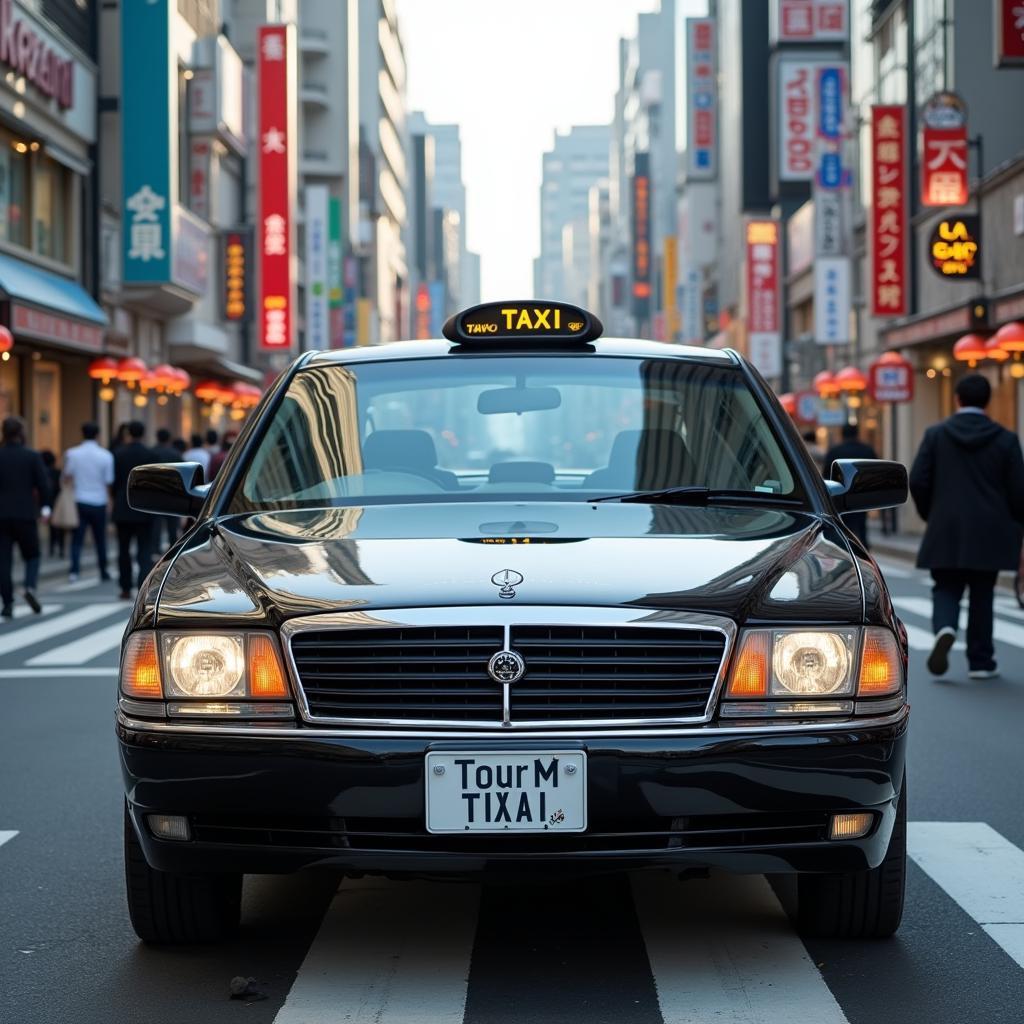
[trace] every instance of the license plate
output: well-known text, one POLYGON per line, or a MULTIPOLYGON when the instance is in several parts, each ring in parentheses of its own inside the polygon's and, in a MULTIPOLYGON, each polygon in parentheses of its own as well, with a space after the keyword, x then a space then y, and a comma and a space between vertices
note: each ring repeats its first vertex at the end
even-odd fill
POLYGON ((586 754, 580 751, 525 751, 519 752, 459 751, 427 753, 425 763, 426 785, 426 826, 429 833, 582 832, 586 829, 586 754))

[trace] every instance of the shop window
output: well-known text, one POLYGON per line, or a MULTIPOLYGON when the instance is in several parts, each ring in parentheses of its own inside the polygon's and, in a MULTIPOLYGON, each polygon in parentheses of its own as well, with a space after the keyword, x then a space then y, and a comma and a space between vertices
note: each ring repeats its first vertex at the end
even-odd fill
POLYGON ((41 255, 64 262, 67 258, 66 244, 67 198, 67 171, 49 158, 37 156, 33 184, 33 249, 41 255))
POLYGON ((24 246, 28 244, 30 226, 27 207, 30 152, 27 144, 0 133, 0 240, 24 246))

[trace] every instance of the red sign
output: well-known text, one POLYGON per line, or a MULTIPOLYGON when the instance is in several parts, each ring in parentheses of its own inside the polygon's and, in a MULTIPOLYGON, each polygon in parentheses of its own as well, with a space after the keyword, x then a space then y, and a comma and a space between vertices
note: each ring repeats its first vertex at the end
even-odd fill
POLYGON ((259 219, 257 231, 260 275, 259 330, 260 348, 267 350, 289 351, 293 346, 295 289, 291 266, 294 244, 294 227, 291 212, 295 189, 294 118, 295 88, 295 54, 294 27, 285 25, 264 25, 259 28, 258 70, 259 74, 259 164, 260 186, 259 219))
POLYGON ((914 393, 914 371, 910 363, 903 361, 898 362, 876 362, 869 367, 868 378, 868 391, 874 401, 900 403, 911 401, 914 393))
POLYGON ((930 127, 925 123, 923 131, 922 174, 922 206, 962 206, 968 201, 968 160, 967 129, 966 125, 956 128, 942 129, 930 127))
POLYGON ((415 335, 416 339, 429 339, 431 335, 431 299, 428 286, 424 281, 418 284, 415 300, 415 320, 416 324, 415 335))
POLYGON ((746 276, 748 355, 756 367, 767 377, 779 376, 782 368, 781 350, 779 239, 780 227, 777 220, 749 220, 746 225, 746 276))
POLYGON ((845 41, 848 29, 848 0, 778 0, 778 18, 776 28, 776 38, 778 42, 802 42, 845 41))
POLYGON ((906 315, 908 310, 907 289, 907 236, 909 229, 907 209, 906 128, 906 111, 903 105, 872 106, 872 262, 871 311, 873 316, 890 318, 906 315))
POLYGON ((1019 0, 995 0, 996 64, 1000 65, 1024 63, 1024 4, 1019 0))
POLYGON ((0 0, 0 61, 10 67, 16 74, 24 76, 47 97, 56 100, 59 107, 65 110, 74 104, 74 83, 75 61, 54 49, 48 40, 35 31, 29 19, 15 15, 11 0, 0 0))
POLYGON ((102 349, 104 332, 102 327, 94 324, 86 324, 61 316, 13 303, 10 310, 11 320, 11 329, 15 335, 34 338, 74 348, 96 351, 102 349))
POLYGON ((649 153, 636 153, 633 181, 633 218, 633 294, 637 315, 644 319, 648 313, 651 290, 650 180, 649 171, 649 153))

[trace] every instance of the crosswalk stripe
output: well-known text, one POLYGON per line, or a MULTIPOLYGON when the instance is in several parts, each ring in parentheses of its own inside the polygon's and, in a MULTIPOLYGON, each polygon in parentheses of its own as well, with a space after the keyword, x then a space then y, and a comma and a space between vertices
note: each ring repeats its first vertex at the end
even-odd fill
POLYGON ((338 889, 274 1024, 363 1024, 462 1024, 465 1010, 468 975, 479 905, 479 886, 417 882, 395 883, 368 879, 344 884, 338 889))
MULTIPOLYGON (((1002 620, 997 615, 994 622, 993 635, 995 639, 1013 646, 1024 648, 1024 626, 1002 620)), ((898 609, 930 619, 932 610, 932 603, 929 598, 893 596, 893 603, 898 609)))
POLYGON ((0 846, 2 846, 9 841, 18 835, 18 831, 4 830, 0 830, 0 846))
POLYGON ((103 581, 93 578, 88 579, 83 579, 63 584, 54 588, 55 592, 62 593, 68 593, 93 588, 99 586, 103 581))
POLYGON ((70 630, 107 617, 118 611, 124 611, 124 603, 101 603, 86 606, 14 631, 0 633, 0 656, 65 634, 70 630))
MULTIPOLYGON (((935 638, 931 631, 903 621, 907 631, 908 645, 912 651, 930 651, 933 647, 935 638)), ((957 641, 952 649, 958 651, 967 649, 964 641, 957 641)))
POLYGON ((665 1024, 706 1024, 710 1021, 727 1021, 731 1024, 844 1024, 848 1020, 796 934, 766 880, 760 876, 717 878, 705 883, 680 883, 669 873, 642 872, 631 878, 636 906, 665 1024))
POLYGON ((104 652, 119 647, 125 628, 125 621, 119 621, 90 633, 70 642, 51 649, 28 660, 25 664, 29 666, 78 666, 97 657, 104 652))
POLYGON ((889 562, 878 559, 876 559, 876 563, 886 577, 896 579, 907 579, 912 578, 918 574, 904 566, 897 566, 889 562))
POLYGON ((958 822, 911 822, 908 829, 908 852, 915 862, 1019 965, 1024 967, 1024 852, 986 823, 958 822))
POLYGON ((115 666, 97 667, 83 667, 56 666, 52 667, 33 668, 23 667, 11 669, 0 669, 0 679, 13 679, 17 680, 36 679, 58 679, 62 681, 75 678, 86 678, 97 677, 109 679, 116 676, 118 670, 115 666))
MULTIPOLYGON (((21 604, 16 604, 13 610, 13 615, 14 619, 29 618, 34 618, 38 616, 27 605, 21 604)), ((65 606, 58 604, 43 604, 39 616, 45 616, 60 611, 65 606)))

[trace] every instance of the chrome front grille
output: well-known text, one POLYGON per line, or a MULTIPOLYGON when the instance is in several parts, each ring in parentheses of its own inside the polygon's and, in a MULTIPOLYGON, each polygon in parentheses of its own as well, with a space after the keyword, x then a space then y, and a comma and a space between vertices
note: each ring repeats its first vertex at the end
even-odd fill
POLYGON ((685 613, 525 607, 514 608, 426 609, 314 616, 288 623, 284 629, 304 717, 311 723, 361 726, 446 727, 501 730, 658 725, 708 721, 735 628, 727 620, 685 613), (508 708, 503 705, 504 687, 488 674, 488 659, 507 645, 525 659, 526 675, 508 686, 508 708))

